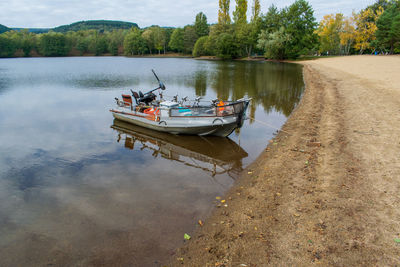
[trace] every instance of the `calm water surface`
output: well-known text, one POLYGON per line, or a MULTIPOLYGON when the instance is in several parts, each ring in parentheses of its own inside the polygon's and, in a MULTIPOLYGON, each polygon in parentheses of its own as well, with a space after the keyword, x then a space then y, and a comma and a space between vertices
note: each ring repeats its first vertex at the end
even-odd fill
POLYGON ((230 62, 183 59, 124 58, 116 57, 79 58, 48 58, 0 59, 0 266, 41 266, 112 265, 157 266, 172 254, 175 248, 183 244, 183 233, 194 233, 198 219, 204 219, 215 205, 215 197, 224 194, 245 167, 260 154, 276 130, 257 122, 257 120, 279 128, 299 101, 304 87, 300 66, 291 64, 256 62, 230 62), (158 86, 151 72, 152 67, 166 84, 165 96, 203 96, 207 98, 237 99, 247 96, 253 98, 248 115, 256 120, 247 120, 242 129, 231 134, 228 138, 181 136, 155 133, 114 121, 109 109, 114 106, 114 98, 132 89, 146 91, 158 86))

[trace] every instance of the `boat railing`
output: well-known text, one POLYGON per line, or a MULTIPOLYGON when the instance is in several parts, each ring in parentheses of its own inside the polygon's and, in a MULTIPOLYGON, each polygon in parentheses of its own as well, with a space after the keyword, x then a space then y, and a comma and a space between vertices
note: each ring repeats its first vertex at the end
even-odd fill
POLYGON ((182 106, 178 107, 170 108, 170 116, 173 117, 220 117, 231 116, 236 115, 242 113, 245 107, 245 101, 237 101, 233 102, 227 102, 223 105, 219 105, 211 107, 210 106, 206 107, 204 106, 188 107, 182 106))

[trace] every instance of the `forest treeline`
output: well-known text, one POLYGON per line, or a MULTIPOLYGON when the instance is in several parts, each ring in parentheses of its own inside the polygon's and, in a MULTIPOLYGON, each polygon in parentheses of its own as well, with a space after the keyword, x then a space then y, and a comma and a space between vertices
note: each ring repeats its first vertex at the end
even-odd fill
POLYGON ((209 25, 205 14, 201 12, 196 15, 194 23, 180 28, 168 28, 153 26, 141 29, 135 24, 123 23, 117 30, 115 27, 87 29, 80 27, 60 28, 61 32, 51 31, 47 33, 35 34, 26 30, 14 31, 0 28, 7 31, 0 35, 0 57, 31 56, 119 55, 129 56, 153 54, 178 53, 196 56, 215 56, 221 58, 239 58, 260 55, 273 59, 293 59, 306 55, 339 55, 373 53, 400 53, 400 0, 380 0, 349 17, 339 13, 326 15, 318 24, 315 18, 312 6, 306 0, 297 0, 289 6, 279 9, 273 5, 269 7, 266 13, 261 13, 259 0, 252 0, 250 7, 247 0, 236 0, 235 10, 229 11, 230 0, 219 0, 218 23, 209 25), (251 17, 247 18, 247 8, 251 8, 251 17))

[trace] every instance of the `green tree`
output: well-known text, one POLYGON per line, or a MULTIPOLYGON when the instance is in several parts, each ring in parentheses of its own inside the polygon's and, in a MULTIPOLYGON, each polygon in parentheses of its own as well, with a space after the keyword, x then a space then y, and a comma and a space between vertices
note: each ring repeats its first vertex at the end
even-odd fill
POLYGON ((230 24, 231 21, 229 13, 230 4, 230 0, 219 0, 219 4, 218 19, 218 24, 220 24, 225 25, 230 24))
POLYGON ((66 39, 64 34, 51 32, 50 33, 42 34, 40 37, 39 45, 41 54, 45 56, 66 56, 68 52, 66 45, 66 39))
POLYGON ((176 28, 173 32, 169 43, 169 47, 173 50, 179 52, 183 52, 184 48, 184 30, 181 28, 176 28))
POLYGON ((86 37, 80 37, 77 42, 76 48, 79 52, 81 56, 89 51, 89 42, 90 42, 88 38, 86 37))
POLYGON ((147 48, 145 47, 147 46, 146 42, 141 33, 139 29, 135 28, 129 32, 125 37, 124 42, 124 51, 125 55, 136 55, 143 54, 145 53, 147 48))
POLYGON ((277 31, 270 33, 266 30, 261 31, 261 33, 259 37, 257 46, 265 51, 265 56, 268 58, 281 60, 286 58, 286 48, 290 45, 291 39, 291 34, 287 33, 284 27, 282 27, 277 31))
POLYGON ((232 35, 228 33, 223 33, 218 36, 218 37, 216 41, 216 48, 217 56, 222 58, 225 59, 229 59, 237 56, 237 49, 235 41, 232 35))
POLYGON ((253 22, 248 24, 246 23, 239 24, 235 26, 235 38, 237 42, 237 47, 241 50, 237 52, 242 56, 245 56, 250 57, 253 50, 253 47, 256 46, 257 40, 257 39, 259 32, 257 25, 257 23, 253 22))
POLYGON ((207 36, 202 36, 204 37, 200 37, 196 42, 193 51, 193 56, 196 57, 204 56, 209 54, 209 52, 207 50, 205 45, 209 37, 207 36))
MULTIPOLYGON (((117 29, 119 30, 114 30, 111 32, 106 33, 106 36, 108 44, 108 50, 113 56, 117 56, 119 53, 120 48, 124 46, 123 45, 125 37, 127 30, 117 29)), ((134 29, 138 29, 136 28, 131 28, 134 29)))
POLYGON ((14 54, 17 48, 14 41, 6 35, 4 34, 0 34, 0 57, 10 57, 14 56, 14 54))
POLYGON ((149 28, 144 31, 143 30, 142 36, 146 43, 149 53, 152 54, 152 50, 153 50, 155 46, 154 45, 154 34, 152 28, 149 28))
POLYGON ((201 12, 196 15, 196 17, 194 26, 197 36, 200 37, 205 36, 209 34, 209 27, 207 22, 207 18, 205 14, 201 12))
POLYGON ((154 45, 156 49, 157 49, 159 54, 161 54, 161 50, 164 50, 164 54, 165 54, 166 46, 166 38, 165 31, 163 28, 156 26, 158 27, 153 27, 152 32, 153 30, 154 45))
POLYGON ((286 25, 283 25, 287 34, 291 36, 291 40, 290 44, 286 48, 286 54, 288 58, 295 58, 301 55, 308 54, 315 46, 318 41, 315 31, 317 24, 314 17, 312 8, 307 1, 303 0, 297 0, 286 9, 283 10, 283 16, 286 25))
POLYGON ((104 35, 100 33, 96 30, 93 30, 93 36, 92 34, 90 39, 89 46, 89 51, 97 56, 101 55, 104 53, 108 52, 108 46, 107 41, 104 35))
POLYGON ((376 34, 377 42, 379 46, 390 51, 391 55, 395 50, 396 47, 400 48, 400 0, 398 2, 392 5, 382 13, 382 15, 378 18, 377 23, 377 29, 376 34))
POLYGON ((247 23, 247 18, 246 13, 247 15, 247 0, 236 0, 236 8, 234 12, 233 13, 233 17, 235 24, 242 24, 247 23))
POLYGON ((275 5, 271 5, 268 9, 267 13, 261 17, 261 29, 270 33, 277 31, 283 26, 283 22, 284 20, 281 13, 275 5))
POLYGON ((188 25, 184 27, 184 49, 185 53, 192 54, 193 49, 196 42, 198 38, 195 30, 194 26, 188 25))

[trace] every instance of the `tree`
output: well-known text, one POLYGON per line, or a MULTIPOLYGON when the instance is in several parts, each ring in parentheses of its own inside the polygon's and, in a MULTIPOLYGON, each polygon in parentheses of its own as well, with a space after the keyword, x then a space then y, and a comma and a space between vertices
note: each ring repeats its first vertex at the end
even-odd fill
POLYGON ((341 46, 340 34, 342 31, 344 25, 343 18, 343 14, 337 13, 336 15, 332 14, 326 15, 324 17, 321 21, 317 30, 317 33, 320 39, 320 52, 329 52, 329 54, 339 54, 341 46))
POLYGON ((197 57, 204 56, 209 54, 207 50, 205 45, 209 37, 207 36, 202 36, 204 37, 200 37, 196 42, 192 53, 194 57, 197 57))
POLYGON ((80 53, 81 57, 84 53, 87 53, 89 49, 89 44, 90 40, 87 37, 83 36, 84 37, 80 37, 77 42, 76 48, 80 53))
POLYGON ((50 33, 42 34, 40 37, 40 52, 45 56, 66 56, 68 52, 66 48, 66 39, 64 34, 51 32, 50 33))
POLYGON ((230 24, 231 21, 229 13, 230 4, 230 0, 219 0, 219 4, 218 19, 218 24, 225 25, 230 24))
POLYGON ((247 23, 247 15, 246 17, 247 9, 247 0, 236 0, 236 8, 234 12, 233 11, 233 16, 235 24, 240 24, 247 23))
POLYGON ((235 37, 237 41, 238 48, 240 48, 239 52, 241 56, 245 56, 250 57, 254 46, 255 46, 257 41, 257 37, 259 33, 257 25, 255 22, 253 22, 249 24, 245 23, 237 25, 236 24, 235 31, 235 37))
POLYGON ((184 51, 189 54, 192 54, 193 49, 196 42, 198 38, 195 30, 194 26, 188 25, 184 27, 184 51))
POLYGON ((253 0, 252 13, 251 22, 254 22, 258 20, 260 12, 260 4, 259 0, 253 0))
POLYGON ((283 22, 284 20, 281 13, 277 8, 275 5, 271 5, 268 9, 267 13, 263 16, 261 18, 261 28, 269 33, 271 33, 277 31, 283 26, 283 22))
POLYGON ((146 43, 148 49, 150 53, 151 55, 154 48, 154 40, 152 28, 147 28, 142 34, 142 36, 146 43))
POLYGON ((301 55, 304 55, 314 48, 316 43, 318 42, 317 37, 315 31, 317 24, 314 17, 312 8, 307 1, 303 0, 296 0, 293 4, 286 9, 283 10, 283 17, 286 25, 284 25, 286 33, 291 36, 290 40, 290 44, 286 48, 286 54, 288 58, 295 58, 301 55))
POLYGON ((277 31, 270 33, 266 30, 261 31, 261 33, 259 37, 257 46, 265 51, 265 56, 268 58, 277 59, 281 60, 286 58, 286 48, 290 45, 292 37, 289 33, 288 34, 283 26, 277 31))
POLYGON ((397 2, 384 11, 377 21, 376 26, 377 24, 376 38, 378 43, 382 48, 389 49, 390 53, 392 54, 397 46, 400 48, 400 2, 397 2))
POLYGON ((203 13, 201 12, 196 15, 196 17, 194 26, 197 36, 200 37, 205 36, 209 34, 209 29, 206 15, 203 13))
POLYGON ((184 48, 184 30, 181 28, 176 28, 173 32, 169 43, 169 47, 173 50, 179 52, 183 52, 184 48))
MULTIPOLYGON (((108 32, 106 33, 106 37, 108 41, 108 49, 111 53, 113 56, 117 56, 119 52, 119 48, 123 46, 125 35, 126 30, 118 29, 120 30, 113 30, 112 32, 108 32)), ((134 29, 136 28, 131 28, 134 29)))
POLYGON ((342 30, 339 34, 340 38, 340 42, 341 48, 344 54, 347 55, 350 53, 350 50, 354 42, 355 36, 355 32, 354 19, 351 17, 343 19, 343 26, 342 30))
POLYGON ((162 49, 163 50, 165 55, 166 45, 166 38, 165 31, 163 28, 156 26, 158 27, 153 27, 152 32, 153 30, 154 45, 157 50, 160 55, 162 49))
POLYGON ((13 57, 16 50, 16 46, 13 40, 4 34, 1 34, 0 37, 0 57, 13 57))
POLYGON ((237 48, 234 39, 232 35, 228 33, 223 33, 218 36, 218 37, 216 41, 216 48, 217 56, 222 58, 225 59, 229 59, 235 57, 236 55, 237 48))
POLYGON ((133 29, 125 36, 124 43, 124 51, 125 55, 135 55, 144 54, 146 50, 146 42, 141 33, 139 29, 135 28, 131 28, 133 29))
POLYGON ((92 34, 89 39, 89 48, 88 46, 89 51, 97 56, 102 55, 102 54, 107 52, 108 50, 108 46, 107 41, 104 35, 100 33, 96 30, 92 30, 92 34))
POLYGON ((376 39, 375 35, 376 29, 377 31, 376 21, 383 12, 382 6, 375 12, 370 8, 363 10, 358 14, 354 15, 356 27, 354 48, 359 51, 360 54, 363 54, 364 51, 372 47, 369 45, 376 39))

